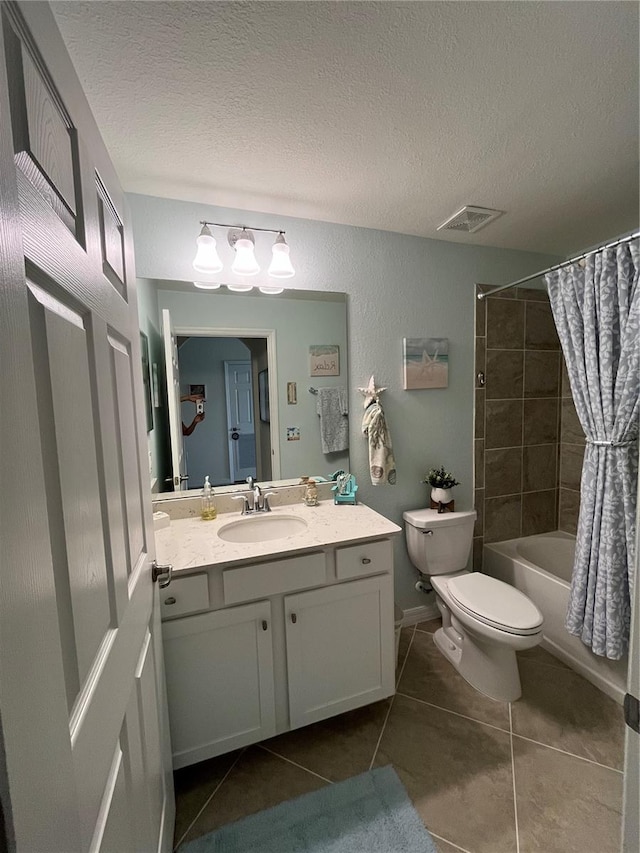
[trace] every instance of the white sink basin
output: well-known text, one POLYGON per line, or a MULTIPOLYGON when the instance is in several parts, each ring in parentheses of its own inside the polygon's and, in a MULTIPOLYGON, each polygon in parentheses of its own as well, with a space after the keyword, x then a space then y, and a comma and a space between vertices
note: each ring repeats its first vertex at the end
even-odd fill
POLYGON ((217 535, 225 541, 237 543, 255 543, 284 538, 301 533, 309 526, 304 519, 291 515, 276 515, 266 514, 257 516, 249 516, 227 524, 221 527, 217 535))

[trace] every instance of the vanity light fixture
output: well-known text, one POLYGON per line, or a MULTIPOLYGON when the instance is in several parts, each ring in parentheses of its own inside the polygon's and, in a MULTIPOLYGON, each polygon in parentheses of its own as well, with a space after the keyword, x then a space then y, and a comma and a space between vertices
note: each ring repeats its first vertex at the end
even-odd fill
POLYGON ((230 290, 236 292, 247 292, 253 289, 253 285, 249 283, 241 283, 237 282, 239 283, 227 284, 226 283, 226 287, 230 290))
POLYGON ((241 231, 230 230, 228 236, 228 240, 235 252, 235 257, 231 269, 233 273, 243 276, 252 276, 260 273, 260 267, 255 257, 254 249, 255 243, 255 239, 252 232, 243 227, 241 231))
POLYGON ((289 256, 289 247, 284 237, 284 232, 279 232, 273 245, 272 250, 272 259, 268 270, 268 274, 274 277, 281 278, 288 278, 295 276, 295 271, 291 263, 289 256))
POLYGON ((195 287, 205 290, 210 290, 219 289, 221 286, 221 284, 216 282, 198 281, 194 281, 193 283, 195 287))
POLYGON ((223 268, 223 264, 216 250, 216 241, 206 223, 202 223, 203 226, 197 240, 197 252, 193 262, 193 266, 196 271, 211 274, 219 273, 223 268))
MULTIPOLYGON (((223 264, 216 250, 216 241, 211 231, 211 226, 219 228, 228 228, 227 239, 234 252, 234 259, 230 271, 240 277, 249 277, 257 275, 261 270, 255 255, 255 240, 254 231, 276 234, 276 238, 272 248, 272 259, 267 272, 270 277, 277 279, 290 278, 296 274, 289 256, 289 247, 285 239, 285 232, 279 229, 255 228, 250 230, 245 226, 234 227, 227 224, 201 221, 201 232, 197 239, 197 252, 193 262, 194 268, 199 272, 213 275, 222 271, 223 264)), ((265 294, 274 295, 282 293, 284 288, 274 281, 273 285, 267 283, 258 285, 258 289, 265 294)), ((242 292, 250 291, 254 285, 240 281, 224 285, 231 291, 242 292)), ((222 285, 216 282, 198 281, 193 284, 202 289, 217 289, 222 285)))

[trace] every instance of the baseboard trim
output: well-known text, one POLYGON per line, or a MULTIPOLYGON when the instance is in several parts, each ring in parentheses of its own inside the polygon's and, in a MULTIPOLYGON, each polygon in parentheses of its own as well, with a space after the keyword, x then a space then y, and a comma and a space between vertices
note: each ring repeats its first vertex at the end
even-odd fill
POLYGON ((403 610, 402 626, 407 627, 429 619, 437 618, 439 613, 435 600, 432 603, 403 610))

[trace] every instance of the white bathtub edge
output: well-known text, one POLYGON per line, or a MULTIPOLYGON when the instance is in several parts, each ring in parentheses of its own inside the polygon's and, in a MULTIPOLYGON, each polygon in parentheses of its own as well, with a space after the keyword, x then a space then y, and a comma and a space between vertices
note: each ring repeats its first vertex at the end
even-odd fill
MULTIPOLYGON (((623 704, 626 687, 626 664, 597 657, 576 637, 568 633, 564 627, 564 616, 568 602, 569 584, 518 554, 516 548, 521 538, 484 544, 483 572, 519 589, 533 601, 546 618, 541 647, 557 658, 619 704, 623 704), (616 667, 624 672, 615 672, 616 667)), ((539 536, 559 536, 559 531, 539 536)), ((561 538, 574 538, 567 534, 562 534, 561 538)))

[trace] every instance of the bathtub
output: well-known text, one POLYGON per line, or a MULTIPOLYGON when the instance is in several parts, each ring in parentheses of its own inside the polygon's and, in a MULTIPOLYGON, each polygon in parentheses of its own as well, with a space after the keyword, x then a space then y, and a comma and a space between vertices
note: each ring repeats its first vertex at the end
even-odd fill
POLYGON ((483 572, 516 587, 533 600, 544 616, 543 640, 541 646, 621 704, 626 691, 627 659, 613 661, 593 654, 579 638, 568 633, 564 626, 575 547, 575 537, 561 531, 543 534, 484 545, 483 572))

